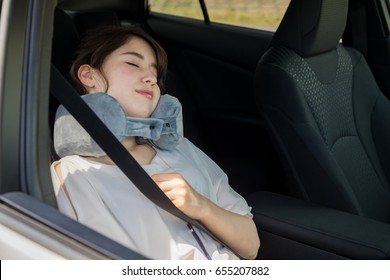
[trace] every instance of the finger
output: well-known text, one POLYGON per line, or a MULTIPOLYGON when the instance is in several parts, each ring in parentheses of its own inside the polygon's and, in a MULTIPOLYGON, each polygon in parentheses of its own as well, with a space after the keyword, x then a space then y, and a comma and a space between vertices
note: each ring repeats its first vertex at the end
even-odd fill
POLYGON ((181 177, 180 174, 176 173, 159 173, 151 176, 152 179, 156 182, 166 181, 170 180, 174 178, 181 177))
POLYGON ((181 177, 173 177, 169 178, 152 178, 155 182, 158 185, 162 188, 171 188, 182 187, 186 185, 186 181, 181 177), (166 180, 163 180, 164 179, 166 180))
POLYGON ((170 191, 165 191, 164 193, 173 204, 178 208, 183 207, 185 199, 180 195, 178 193, 176 190, 168 190, 170 191))
POLYGON ((177 190, 171 190, 163 193, 165 193, 165 194, 168 198, 174 205, 180 209, 184 207, 186 203, 186 199, 181 195, 180 194, 177 190))
POLYGON ((161 182, 156 182, 156 183, 160 189, 164 192, 167 192, 175 188, 175 185, 174 185, 168 181, 159 181, 161 182))
POLYGON ((173 191, 174 190, 179 194, 184 195, 186 190, 186 186, 185 181, 176 178, 168 181, 157 182, 157 184, 163 192, 173 191))

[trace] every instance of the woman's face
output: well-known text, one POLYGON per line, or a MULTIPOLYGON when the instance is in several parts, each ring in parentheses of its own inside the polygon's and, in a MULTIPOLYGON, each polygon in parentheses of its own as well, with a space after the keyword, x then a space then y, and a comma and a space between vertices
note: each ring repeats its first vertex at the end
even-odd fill
POLYGON ((107 88, 107 93, 115 98, 130 117, 137 117, 142 118, 149 117, 156 107, 160 96, 160 90, 157 83, 156 55, 153 49, 146 41, 141 38, 134 36, 126 43, 106 57, 102 65, 102 69, 105 79, 100 75, 100 80, 93 91, 98 92, 105 92, 107 88))

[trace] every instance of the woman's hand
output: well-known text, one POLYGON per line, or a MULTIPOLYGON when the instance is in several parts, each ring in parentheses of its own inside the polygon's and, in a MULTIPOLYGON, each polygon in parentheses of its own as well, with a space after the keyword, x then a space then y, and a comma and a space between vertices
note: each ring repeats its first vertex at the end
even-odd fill
POLYGON ((154 181, 178 209, 191 218, 196 220, 200 220, 207 214, 208 206, 207 208, 208 203, 207 199, 192 188, 186 180, 178 173, 169 173, 165 174, 156 174, 151 176, 154 181))
POLYGON ((254 259, 257 255, 260 243, 255 224, 249 215, 240 215, 229 211, 218 206, 192 188, 186 180, 179 173, 171 173, 167 174, 156 174, 151 177, 178 209, 191 218, 199 221, 231 248, 242 257, 248 259, 254 259))

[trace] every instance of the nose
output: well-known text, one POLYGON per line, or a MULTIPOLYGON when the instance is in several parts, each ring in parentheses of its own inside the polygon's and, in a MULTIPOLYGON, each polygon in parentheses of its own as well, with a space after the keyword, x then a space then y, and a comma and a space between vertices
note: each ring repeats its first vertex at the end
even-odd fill
POLYGON ((144 75, 142 79, 144 83, 151 84, 149 85, 153 85, 157 84, 157 78, 153 72, 149 70, 146 70, 144 75))

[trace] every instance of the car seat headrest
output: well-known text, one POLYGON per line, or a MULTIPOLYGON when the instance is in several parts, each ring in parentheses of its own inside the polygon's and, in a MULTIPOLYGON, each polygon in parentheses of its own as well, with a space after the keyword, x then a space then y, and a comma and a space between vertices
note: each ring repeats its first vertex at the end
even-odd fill
POLYGON ((58 7, 64 10, 74 11, 78 13, 86 11, 88 12, 93 11, 112 11, 116 13, 126 15, 126 21, 139 22, 137 23, 144 22, 149 10, 148 11, 149 0, 119 0, 103 1, 105 2, 94 0, 63 0, 59 2, 58 7))
POLYGON ((345 28, 347 18, 348 6, 348 0, 292 0, 281 23, 274 36, 271 42, 271 46, 285 46, 292 49, 302 57, 307 57, 336 49, 345 28))
POLYGON ((119 18, 115 12, 107 10, 100 11, 86 11, 78 12, 73 15, 74 24, 79 32, 81 38, 85 36, 89 30, 94 30, 102 26, 119 26, 120 24, 119 18))
POLYGON ((53 42, 52 53, 52 62, 63 75, 67 77, 73 58, 73 54, 75 50, 78 46, 80 41, 79 34, 75 26, 71 17, 65 12, 57 8, 55 11, 54 24, 53 42))

